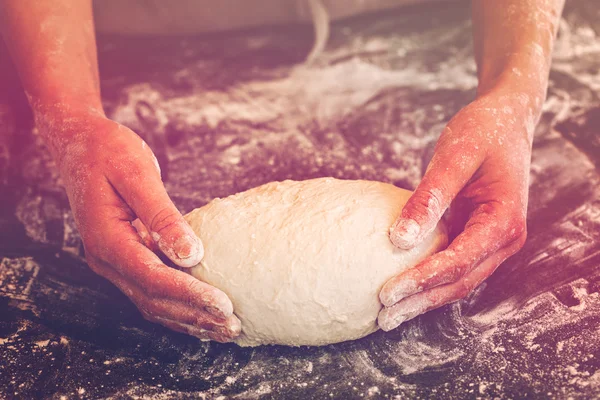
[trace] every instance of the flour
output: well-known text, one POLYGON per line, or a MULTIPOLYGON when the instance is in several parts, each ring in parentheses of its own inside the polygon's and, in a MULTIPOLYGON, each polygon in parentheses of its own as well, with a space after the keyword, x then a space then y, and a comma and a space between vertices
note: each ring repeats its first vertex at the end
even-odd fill
MULTIPOLYGON (((451 75, 455 79, 462 74, 465 87, 471 87, 475 84, 474 77, 459 67, 450 65, 442 70, 448 74, 447 79, 437 74, 419 74, 410 70, 389 71, 355 58, 350 62, 315 68, 300 65, 294 68, 289 75, 283 78, 243 83, 227 92, 217 91, 207 91, 173 99, 163 98, 158 89, 147 83, 135 85, 124 89, 128 100, 111 114, 113 118, 129 126, 138 125, 138 117, 134 112, 142 101, 150 106, 154 113, 157 132, 163 132, 167 124, 174 119, 187 127, 204 126, 215 129, 222 123, 231 123, 239 120, 245 123, 260 124, 274 123, 278 128, 297 129, 307 123, 316 121, 322 128, 341 118, 370 99, 385 87, 416 85, 430 90, 433 82, 448 82, 451 75), (251 93, 261 93, 260 98, 253 97, 251 93), (292 115, 288 114, 290 109, 297 109, 292 115)), ((432 89, 444 89, 441 83, 432 89)))
MULTIPOLYGON (((335 171, 343 169, 352 176, 395 182, 400 186, 414 188, 419 180, 425 165, 423 161, 406 155, 411 153, 422 154, 423 147, 432 146, 443 124, 431 126, 429 131, 422 132, 420 120, 429 119, 426 111, 415 108, 401 98, 390 101, 401 110, 391 111, 379 132, 361 132, 360 120, 355 119, 356 109, 363 109, 362 114, 366 117, 380 112, 370 103, 386 88, 422 84, 423 90, 427 90, 431 82, 455 82, 461 75, 465 76, 461 84, 467 87, 474 85, 474 76, 456 64, 442 70, 449 74, 448 80, 432 74, 419 74, 410 69, 389 70, 355 59, 347 62, 319 68, 300 66, 272 71, 273 76, 266 80, 241 82, 227 91, 203 90, 181 96, 171 97, 161 93, 161 89, 148 83, 138 84, 124 88, 126 102, 114 106, 110 116, 144 134, 151 125, 156 138, 145 138, 154 149, 169 138, 173 127, 178 127, 187 144, 186 150, 177 146, 169 146, 165 157, 173 164, 170 172, 175 170, 176 175, 166 183, 169 190, 176 190, 180 186, 193 191, 203 204, 213 197, 227 194, 207 188, 193 189, 202 180, 213 180, 216 171, 197 166, 193 177, 177 166, 178 161, 191 154, 202 154, 202 158, 215 161, 226 169, 233 169, 234 173, 220 179, 229 180, 251 168, 273 165, 279 169, 282 165, 278 159, 263 156, 265 150, 277 155, 282 147, 295 147, 297 152, 288 160, 298 164, 298 168, 310 178, 317 169, 329 166, 332 176, 338 176, 335 171), (359 158, 348 160, 347 155, 355 146, 360 148, 359 158), (190 133, 196 131, 204 132, 216 129, 220 134, 198 136, 190 133), (400 131, 412 131, 416 135, 401 135, 400 131), (340 128, 354 132, 349 137, 340 128), (397 121, 395 113, 404 117, 397 121), (372 162, 377 161, 381 167, 372 162)), ((260 180, 242 185, 241 190, 267 182, 260 180)), ((439 122, 445 117, 445 113, 435 112, 439 122)), ((195 86, 202 87, 202 81, 191 81, 195 86)), ((198 75, 190 69, 189 76, 198 75)))
MULTIPOLYGON (((8 301, 8 321, 0 336, 0 389, 11 397, 32 397, 30 387, 60 382, 56 397, 76 398, 81 387, 89 397, 169 398, 188 396, 203 398, 318 397, 497 398, 585 398, 600 393, 597 266, 600 214, 597 169, 576 145, 553 127, 598 105, 598 9, 581 1, 570 1, 555 47, 548 100, 535 135, 530 185, 529 238, 524 250, 505 262, 488 281, 467 299, 419 317, 386 334, 376 333, 364 340, 321 348, 237 350, 232 346, 201 344, 142 322, 139 313, 101 279, 86 274, 83 262, 67 263, 70 254, 83 255, 80 241, 63 197, 63 212, 54 212, 62 191, 56 169, 37 135, 10 159, 25 190, 13 192, 25 240, 14 244, 15 255, 2 255, 0 295, 8 301), (61 253, 61 258, 41 261, 18 255, 35 246, 61 253), (38 319, 28 316, 32 303, 42 313, 38 319), (107 321, 100 337, 93 332, 100 321, 107 321), (50 340, 43 353, 33 342, 50 340), (110 381, 99 379, 110 370, 110 381), (50 374, 60 371, 60 381, 50 374)), ((105 41, 100 43, 104 58, 103 91, 109 115, 137 130, 158 155, 170 195, 184 212, 213 200, 277 179, 303 179, 325 176, 385 181, 413 189, 419 182, 440 132, 450 117, 473 98, 476 81, 472 59, 467 7, 453 6, 444 10, 429 8, 404 18, 402 13, 332 28, 332 39, 314 67, 299 66, 306 53, 293 55, 298 42, 267 34, 249 34, 229 42, 183 39, 159 48, 105 41), (111 71, 111 62, 131 63, 131 48, 150 60, 146 65, 136 64, 130 75, 111 71), (206 48, 228 51, 230 62, 220 63, 206 48), (271 61, 283 54, 284 62, 271 61), (182 53, 186 62, 176 61, 182 53)))

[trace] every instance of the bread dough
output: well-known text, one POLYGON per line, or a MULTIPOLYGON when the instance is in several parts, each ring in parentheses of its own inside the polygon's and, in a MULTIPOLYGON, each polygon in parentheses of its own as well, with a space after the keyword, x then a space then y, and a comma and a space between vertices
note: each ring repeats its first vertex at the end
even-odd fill
POLYGON ((204 244, 205 254, 202 262, 190 270, 191 275, 224 291, 230 298, 242 325, 242 333, 235 342, 242 346, 255 346, 264 344, 299 345, 324 345, 363 337, 377 330, 376 319, 381 308, 378 293, 387 280, 445 246, 447 239, 444 227, 440 225, 417 247, 408 251, 395 248, 389 240, 389 229, 412 192, 385 183, 320 178, 306 181, 272 182, 223 199, 215 199, 204 207, 194 210, 185 217, 204 244))

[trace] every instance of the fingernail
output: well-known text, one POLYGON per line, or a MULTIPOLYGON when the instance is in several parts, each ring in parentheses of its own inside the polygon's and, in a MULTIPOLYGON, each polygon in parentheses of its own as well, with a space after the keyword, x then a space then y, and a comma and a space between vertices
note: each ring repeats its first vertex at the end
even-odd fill
POLYGON ((177 256, 182 259, 186 259, 189 258, 198 251, 196 241, 189 235, 182 235, 174 244, 174 249, 177 256))
POLYGON ((384 306, 389 307, 395 304, 404 298, 419 292, 423 289, 418 286, 417 281, 411 279, 407 279, 399 282, 390 289, 382 292, 381 301, 384 306))
POLYGON ((196 265, 201 261, 204 254, 203 247, 200 241, 197 237, 189 235, 184 235, 175 242, 173 247, 176 257, 180 259, 184 263, 178 263, 184 267, 192 267, 196 265))
POLYGON ((414 247, 417 241, 419 234, 421 230, 420 225, 415 221, 411 219, 401 219, 398 223, 393 229, 390 235, 390 239, 395 246, 402 249, 410 249, 414 247))
POLYGON ((392 330, 396 328, 403 323, 406 319, 404 315, 398 314, 394 315, 390 315, 390 313, 386 313, 383 315, 380 314, 380 316, 378 319, 378 325, 382 330, 387 332, 392 330))

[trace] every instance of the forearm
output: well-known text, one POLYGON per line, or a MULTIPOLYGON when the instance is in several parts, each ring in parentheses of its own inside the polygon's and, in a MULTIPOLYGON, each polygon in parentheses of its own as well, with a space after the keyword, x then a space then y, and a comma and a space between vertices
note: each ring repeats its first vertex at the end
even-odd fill
POLYGON ((537 115, 541 110, 541 106, 546 92, 553 45, 560 19, 564 0, 508 0, 502 1, 474 0, 472 4, 474 45, 479 78, 478 94, 482 95, 495 88, 502 87, 525 94, 532 99, 531 104, 532 111, 537 115))
POLYGON ((95 40, 91 0, 59 0, 45 1, 23 0, 0 0, 0 29, 20 76, 24 88, 35 113, 54 108, 87 107, 101 112, 100 94, 95 40))

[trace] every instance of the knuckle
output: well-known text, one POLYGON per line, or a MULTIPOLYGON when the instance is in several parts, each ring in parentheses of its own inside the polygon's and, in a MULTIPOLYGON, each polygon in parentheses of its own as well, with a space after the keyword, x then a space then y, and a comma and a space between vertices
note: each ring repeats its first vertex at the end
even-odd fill
MULTIPOLYGON (((429 270, 426 264, 424 263, 420 263, 412 269, 411 274, 413 279, 417 282, 417 286, 419 286, 423 284, 426 279, 429 270)), ((398 282, 400 282, 404 279, 402 275, 398 275, 399 279, 398 278, 398 282)), ((437 260, 432 261, 436 263, 437 260)))
POLYGON ((507 228, 507 238, 509 243, 517 243, 520 249, 524 244, 527 236, 527 229, 526 220, 523 215, 518 215, 511 218, 509 218, 509 222, 507 228))
POLYGON ((513 233, 511 229, 511 233, 509 239, 509 243, 511 247, 513 247, 515 252, 520 251, 518 250, 522 249, 526 242, 527 238, 527 230, 525 226, 522 227, 517 229, 516 229, 514 233, 513 233))
POLYGON ((451 273, 451 281, 457 281, 467 273, 468 273, 471 268, 471 264, 465 261, 460 261, 455 264, 453 269, 451 273))
POLYGON ((434 189, 417 189, 413 194, 407 203, 403 216, 406 218, 412 218, 420 216, 426 217, 431 215, 436 217, 442 213, 444 201, 441 191, 434 189))
POLYGON ((177 211, 170 207, 164 207, 157 212, 154 216, 150 222, 150 227, 151 231, 160 234, 167 232, 176 227, 181 223, 183 219, 181 215, 177 211))
POLYGON ((192 304, 196 298, 205 301, 209 301, 206 291, 200 281, 194 279, 190 279, 187 283, 187 293, 186 300, 188 304, 192 304))
POLYGON ((469 282, 465 280, 462 280, 458 282, 458 287, 456 291, 456 296, 457 300, 465 298, 470 295, 473 290, 472 286, 469 282))
POLYGON ((419 208, 425 208, 428 206, 430 199, 434 198, 434 197, 429 190, 425 190, 421 189, 423 190, 416 190, 413 194, 411 198, 410 204, 412 207, 419 208))
POLYGON ((200 281, 199 281, 195 279, 189 279, 187 283, 188 292, 191 294, 198 294, 198 292, 202 291, 201 285, 200 281))

